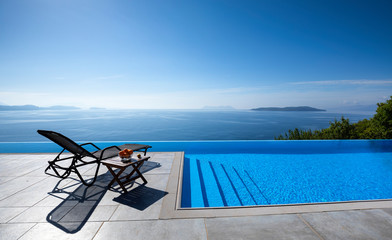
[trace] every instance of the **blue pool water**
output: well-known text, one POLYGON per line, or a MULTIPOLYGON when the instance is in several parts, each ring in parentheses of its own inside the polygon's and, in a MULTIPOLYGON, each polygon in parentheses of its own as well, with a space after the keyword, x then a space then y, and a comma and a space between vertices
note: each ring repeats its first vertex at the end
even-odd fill
POLYGON ((183 167, 183 173, 181 207, 185 208, 266 205, 333 202, 361 200, 388 199, 392 198, 392 140, 365 141, 356 140, 354 141, 261 141, 248 144, 253 148, 244 150, 246 144, 240 144, 238 149, 231 143, 220 145, 215 153, 209 152, 207 148, 202 151, 186 152, 183 167), (223 145, 227 147, 225 152, 223 145))

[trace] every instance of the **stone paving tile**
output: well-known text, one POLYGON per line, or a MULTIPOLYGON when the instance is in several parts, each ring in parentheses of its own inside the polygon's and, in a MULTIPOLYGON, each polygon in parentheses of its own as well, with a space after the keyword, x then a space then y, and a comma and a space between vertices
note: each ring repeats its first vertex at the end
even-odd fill
POLYGON ((12 155, 10 154, 0 153, 0 161, 3 160, 10 159, 8 158, 12 155))
POLYGON ((42 159, 47 161, 52 159, 58 154, 46 153, 40 153, 42 154, 36 153, 0 153, 0 160, 14 160, 18 161, 22 159, 42 159))
POLYGON ((215 218, 209 218, 205 220, 208 234, 208 239, 214 240, 241 239, 275 239, 279 240, 283 239, 314 240, 319 240, 319 237, 297 216, 293 214, 289 215, 279 215, 263 216, 241 217, 215 218))
POLYGON ((164 174, 160 174, 158 175, 145 175, 145 177, 148 182, 146 185, 152 188, 157 189, 164 191, 166 190, 167 183, 169 176, 169 175, 164 174))
POLYGON ((153 204, 148 206, 147 205, 145 209, 138 209, 135 207, 131 205, 131 206, 126 205, 126 203, 122 204, 120 204, 110 219, 110 221, 116 221, 137 220, 144 220, 159 219, 159 217, 163 199, 162 198, 153 204))
POLYGON ((49 221, 62 222, 92 221, 108 221, 118 206, 94 206, 89 209, 85 206, 78 206, 74 207, 64 206, 56 210, 56 207, 32 207, 26 210, 22 213, 16 217, 12 219, 9 223, 18 223, 39 222, 44 223, 49 221), (86 214, 86 211, 91 211, 89 215, 86 214))
POLYGON ((151 154, 151 159, 155 161, 155 160, 159 159, 162 160, 173 159, 175 154, 174 152, 163 152, 159 153, 156 153, 152 155, 151 154))
POLYGON ((112 201, 120 204, 115 212, 110 220, 126 220, 149 219, 159 219, 160 210, 162 205, 163 197, 167 194, 166 190, 165 192, 168 175, 145 175, 148 182, 146 185, 134 184, 132 187, 128 189, 128 193, 119 193, 112 201))
POLYGON ((165 159, 172 159, 174 157, 175 153, 173 152, 155 152, 155 154, 154 152, 152 156, 151 154, 151 158, 154 159, 162 158, 165 159))
MULTIPOLYGON (((338 222, 340 221, 335 221, 334 218, 324 211, 323 213, 313 213, 301 214, 302 218, 307 222, 315 229, 317 233, 325 239, 334 239, 338 240, 353 239, 354 236, 345 228, 338 222)), ((361 239, 367 239, 365 238, 367 237, 363 238, 361 239)))
POLYGON ((164 156, 154 157, 149 159, 149 161, 154 162, 158 162, 162 164, 162 165, 166 164, 171 165, 173 161, 174 155, 173 153, 173 157, 164 156))
POLYGON ((60 205, 69 206, 73 206, 79 202, 80 200, 93 202, 90 204, 99 204, 97 197, 91 198, 92 195, 99 195, 100 197, 107 192, 106 186, 111 179, 111 175, 109 174, 97 176, 97 180, 92 187, 87 187, 81 183, 78 179, 71 177, 60 181, 59 178, 51 177, 51 178, 55 182, 50 184, 51 189, 47 193, 46 197, 36 204, 36 206, 56 206, 60 205))
POLYGON ((163 162, 163 164, 160 160, 156 161, 151 160, 151 161, 147 162, 152 165, 154 164, 157 166, 149 171, 148 171, 144 173, 148 175, 155 174, 170 174, 171 168, 171 163, 167 163, 163 162))
POLYGON ((388 209, 382 209, 382 210, 392 216, 392 208, 388 209))
POLYGON ((24 176, 27 177, 39 177, 43 176, 47 177, 48 175, 44 174, 46 173, 44 172, 47 166, 46 165, 44 166, 38 167, 38 168, 25 174, 24 176))
POLYGON ((13 167, 9 169, 4 169, 3 167, 0 171, 0 176, 16 177, 20 177, 25 176, 30 173, 37 170, 42 169, 40 170, 44 169, 44 166, 37 166, 31 167, 31 166, 27 168, 28 167, 24 167, 14 166, 13 167))
POLYGON ((4 207, 0 207, 0 223, 6 223, 9 221, 13 218, 20 214, 24 211, 28 209, 27 207, 19 208, 4 207))
POLYGON ((25 223, 23 224, 0 224, 0 239, 3 240, 16 240, 18 239, 36 224, 34 223, 25 223))
POLYGON ((326 239, 369 239, 375 239, 379 240, 392 238, 392 216, 385 212, 379 209, 373 210, 365 210, 345 211, 318 213, 301 214, 304 219, 323 237, 326 239))
POLYGON ((79 187, 81 186, 81 183, 70 179, 64 179, 52 185, 52 190, 47 192, 47 196, 43 199, 34 205, 37 206, 49 206, 53 207, 57 206, 61 204, 68 206, 74 206, 76 200, 71 201, 73 200, 68 199, 73 192, 79 187), (55 189, 57 185, 58 189, 55 189))
MULTIPOLYGON (((0 199, 1 200, 5 199, 18 192, 28 188, 41 181, 47 178, 48 177, 19 177, 11 181, 10 181, 5 184, 1 184, 0 187, 0 193, 1 191, 0 199)), ((0 205, 1 205, 2 200, 1 202, 0 200, 0 205)))
POLYGON ((88 222, 84 224, 77 222, 71 223, 64 223, 60 228, 50 223, 38 223, 18 240, 91 240, 97 232, 102 224, 102 222, 88 222), (71 233, 68 231, 75 231, 75 233, 71 233), (80 231, 77 230, 81 227, 80 231))
POLYGON ((12 195, 7 198, 0 201, 0 206, 4 207, 5 206, 12 206, 17 207, 32 206, 47 197, 48 193, 52 191, 54 186, 58 183, 58 179, 51 177, 46 177, 45 180, 39 182, 12 195))
POLYGON ((114 213, 118 206, 97 206, 96 208, 90 217, 88 221, 98 221, 102 222, 105 221, 109 221, 111 217, 114 213))
POLYGON ((94 222, 98 221, 102 222, 103 221, 109 221, 110 217, 112 216, 114 212, 117 208, 117 206, 93 206, 93 208, 89 209, 84 206, 76 206, 63 217, 60 221, 61 222, 66 222, 85 221, 94 222))
POLYGON ((98 205, 101 206, 118 206, 119 204, 119 203, 112 200, 118 197, 123 193, 114 191, 110 190, 107 190, 105 193, 105 194, 101 200, 98 205))
MULTIPOLYGON (((47 218, 54 208, 52 207, 31 207, 16 217, 12 219, 9 223, 32 223, 37 222, 35 223, 42 222, 47 222, 47 218)), ((63 211, 62 216, 63 216, 69 211, 73 208, 71 207, 65 207, 67 208, 63 208, 63 211)))
POLYGON ((205 240, 207 239, 205 227, 203 219, 179 219, 175 220, 167 220, 145 221, 105 222, 93 240, 104 240, 108 239, 127 240, 131 239, 134 240, 159 240, 176 240, 180 239, 205 240))
POLYGON ((0 170, 0 176, 22 176, 28 173, 37 169, 43 168, 44 165, 46 165, 45 161, 40 161, 36 159, 32 159, 30 156, 28 159, 7 160, 2 160, 2 166, 0 170))
POLYGON ((7 182, 16 178, 17 177, 7 177, 1 176, 0 179, 0 185, 7 182))

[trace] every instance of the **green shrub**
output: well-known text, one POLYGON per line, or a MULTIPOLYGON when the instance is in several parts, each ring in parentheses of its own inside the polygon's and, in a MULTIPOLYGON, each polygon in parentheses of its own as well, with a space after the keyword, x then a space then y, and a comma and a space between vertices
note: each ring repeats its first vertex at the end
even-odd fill
POLYGON ((296 128, 293 130, 288 130, 288 132, 275 138, 275 140, 301 140, 324 139, 392 139, 392 97, 384 103, 377 103, 378 107, 374 116, 368 120, 365 119, 353 124, 349 123, 349 119, 342 117, 340 121, 336 120, 334 122, 330 122, 330 126, 328 128, 314 131, 310 130, 303 130, 296 128))

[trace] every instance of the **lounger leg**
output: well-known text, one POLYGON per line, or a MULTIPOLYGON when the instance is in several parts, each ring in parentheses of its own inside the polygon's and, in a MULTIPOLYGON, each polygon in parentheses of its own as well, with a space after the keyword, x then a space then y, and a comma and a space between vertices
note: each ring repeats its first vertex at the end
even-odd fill
POLYGON ((94 180, 93 178, 92 182, 88 183, 84 180, 78 170, 75 168, 75 170, 74 170, 77 175, 83 184, 87 186, 88 187, 92 186, 96 180, 97 176, 94 176, 94 180))
POLYGON ((49 162, 49 166, 46 168, 44 172, 49 175, 57 177, 63 179, 67 178, 70 174, 72 172, 68 169, 63 171, 65 172, 61 175, 52 164, 52 163, 49 162), (48 171, 48 170, 52 170, 55 174, 53 174, 49 172, 48 171))

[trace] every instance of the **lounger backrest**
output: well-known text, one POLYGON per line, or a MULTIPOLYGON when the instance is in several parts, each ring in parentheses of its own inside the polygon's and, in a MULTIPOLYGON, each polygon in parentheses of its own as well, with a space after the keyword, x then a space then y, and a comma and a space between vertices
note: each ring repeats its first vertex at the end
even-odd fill
POLYGON ((59 133, 52 131, 42 130, 38 130, 37 132, 42 135, 46 137, 59 145, 70 152, 76 155, 84 156, 88 156, 97 158, 93 155, 88 151, 73 141, 65 136, 59 133))

